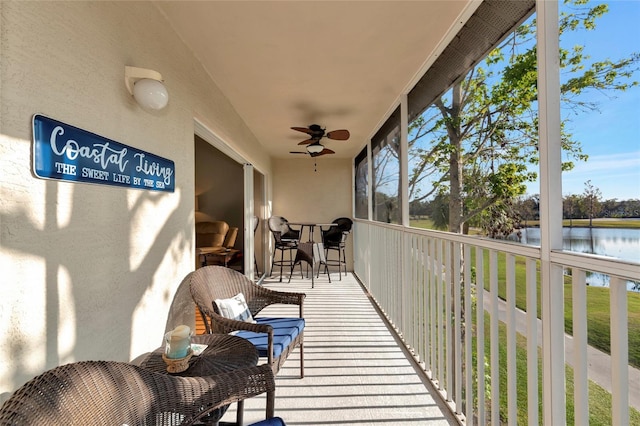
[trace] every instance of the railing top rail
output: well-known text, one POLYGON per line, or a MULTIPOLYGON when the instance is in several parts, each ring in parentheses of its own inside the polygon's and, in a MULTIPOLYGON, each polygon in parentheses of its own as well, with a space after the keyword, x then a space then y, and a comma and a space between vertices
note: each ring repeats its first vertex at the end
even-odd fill
POLYGON ((438 238, 444 240, 483 248, 511 253, 527 257, 536 258, 540 258, 540 248, 536 246, 525 245, 515 242, 491 239, 484 237, 452 233, 444 231, 410 227, 406 227, 396 224, 362 220, 356 220, 361 223, 391 229, 406 233, 425 236, 431 238, 438 238))
MULTIPOLYGON (((540 247, 523 244, 509 241, 495 240, 484 237, 456 234, 443 231, 406 227, 400 225, 359 219, 355 221, 367 225, 385 228, 408 234, 420 235, 430 238, 435 238, 458 243, 522 256, 536 259, 540 259, 540 247)), ((568 251, 552 251, 551 262, 565 266, 579 268, 587 271, 601 273, 611 276, 616 276, 626 280, 640 281, 640 263, 604 256, 568 251)))
POLYGON ((626 280, 640 281, 640 263, 636 263, 621 259, 598 255, 566 251, 552 251, 551 258, 552 262, 593 272, 597 272, 612 276, 616 276, 626 280))

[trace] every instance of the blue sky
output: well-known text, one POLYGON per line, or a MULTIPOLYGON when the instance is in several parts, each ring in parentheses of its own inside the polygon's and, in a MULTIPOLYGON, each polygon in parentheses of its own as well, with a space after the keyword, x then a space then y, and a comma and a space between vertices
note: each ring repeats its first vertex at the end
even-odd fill
MULTIPOLYGON (((563 173, 562 184, 563 196, 584 194, 586 181, 601 191, 603 200, 614 199, 622 200, 633 199, 640 199, 640 85, 623 92, 612 92, 604 93, 592 90, 586 92, 581 95, 581 100, 595 102, 599 108, 593 111, 581 111, 577 114, 569 114, 568 110, 563 112, 563 118, 569 118, 570 122, 566 128, 581 145, 583 153, 589 156, 586 162, 576 162, 573 170, 563 173)), ((589 6, 604 3, 609 5, 609 12, 602 17, 596 20, 596 29, 591 31, 581 30, 566 32, 561 38, 561 47, 568 48, 577 45, 585 46, 584 53, 590 57, 589 61, 601 61, 607 59, 614 61, 629 57, 633 52, 640 53, 640 0, 589 0, 589 6)), ((527 195, 540 194, 539 181, 527 184, 527 195)), ((389 193, 393 194, 398 189, 395 181, 389 184, 389 193)), ((636 71, 632 80, 640 81, 640 71, 636 71)), ((422 183, 427 189, 431 184, 431 178, 422 183)), ((561 11, 567 7, 560 1, 561 11)), ((636 69, 640 64, 634 64, 636 69)))
MULTIPOLYGON (((583 113, 573 118, 571 128, 575 139, 581 142, 584 153, 589 154, 589 161, 577 163, 573 171, 563 173, 562 191, 564 195, 583 193, 587 179, 602 192, 603 199, 640 199, 640 87, 635 87, 628 91, 614 94, 615 99, 611 99, 611 95, 594 92, 589 93, 585 98, 599 103, 599 111, 583 113)), ((563 46, 582 44, 586 46, 585 51, 590 53, 593 59, 609 58, 613 60, 628 56, 632 52, 640 52, 640 0, 615 0, 606 2, 609 6, 609 12, 597 21, 596 31, 575 33, 561 41, 563 46)), ((539 193, 539 183, 529 186, 529 194, 539 193)), ((636 72, 635 79, 640 81, 640 72, 636 72)))

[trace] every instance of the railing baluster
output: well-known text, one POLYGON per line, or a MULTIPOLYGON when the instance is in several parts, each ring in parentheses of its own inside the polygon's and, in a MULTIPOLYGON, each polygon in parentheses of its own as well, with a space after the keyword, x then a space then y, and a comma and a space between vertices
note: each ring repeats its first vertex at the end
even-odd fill
POLYGON ((414 287, 414 292, 415 296, 412 302, 415 306, 414 309, 416 317, 413 321, 415 341, 415 350, 420 362, 424 361, 423 357, 424 335, 423 331, 425 326, 424 312, 423 307, 423 302, 425 295, 425 284, 424 275, 425 271, 423 259, 423 238, 416 238, 416 254, 415 258, 416 270, 416 283, 414 287))
POLYGON ((413 256, 410 238, 405 238, 405 234, 402 234, 402 254, 399 260, 403 285, 402 291, 403 295, 401 307, 402 319, 402 329, 406 330, 407 336, 406 335, 407 343, 411 349, 415 348, 414 331, 415 316, 413 299, 415 300, 414 294, 416 281, 410 267, 412 263, 410 263, 413 256))
POLYGON ((626 282, 618 277, 611 276, 610 279, 610 309, 611 339, 610 343, 611 351, 612 393, 612 424, 617 425, 629 425, 629 399, 628 394, 629 390, 628 375, 628 328, 627 293, 626 282))
POLYGON ((436 350, 438 346, 437 329, 437 300, 438 294, 436 290, 437 283, 435 278, 436 270, 435 239, 436 238, 432 238, 429 243, 430 249, 430 271, 429 275, 430 285, 430 310, 431 322, 430 320, 431 328, 431 356, 432 380, 439 380, 439 373, 436 350))
POLYGON ((429 334, 430 326, 428 305, 429 301, 428 261, 428 241, 425 237, 421 237, 421 259, 423 292, 421 302, 421 310, 422 312, 421 317, 423 320, 423 327, 419 334, 423 337, 421 349, 421 358, 424 363, 424 368, 427 372, 430 370, 429 347, 430 343, 429 334))
POLYGON ((585 270, 574 268, 572 272, 572 293, 573 315, 573 356, 574 364, 573 368, 574 374, 574 414, 576 424, 588 424, 589 420, 588 391, 588 370, 587 347, 587 308, 586 291, 586 275, 585 270))
POLYGON ((445 375, 446 373, 444 363, 444 347, 445 343, 444 338, 444 329, 445 323, 443 317, 443 288, 442 271, 443 251, 442 240, 437 240, 437 256, 435 264, 436 289, 437 293, 437 300, 438 342, 438 382, 440 390, 444 390, 446 386, 445 381, 445 375))
POLYGON ((443 264, 444 270, 444 276, 443 289, 445 301, 444 318, 443 323, 446 330, 445 336, 446 348, 446 355, 445 359, 446 369, 446 387, 447 401, 452 401, 454 397, 453 393, 454 387, 453 377, 454 373, 452 360, 455 356, 455 352, 453 338, 454 328, 451 323, 452 319, 451 304, 452 306, 452 272, 451 247, 452 243, 447 241, 444 245, 444 260, 443 264))
POLYGON ((471 424, 473 417, 473 398, 474 394, 473 381, 473 368, 472 345, 473 329, 472 312, 471 289, 472 284, 471 271, 471 246, 465 243, 463 256, 464 268, 463 272, 464 282, 464 312, 465 336, 464 340, 465 346, 465 360, 464 364, 465 376, 465 415, 467 424, 471 424))
POLYGON ((476 299, 476 322, 477 344, 477 393, 478 425, 486 425, 485 378, 486 374, 485 369, 485 354, 484 299, 484 249, 476 247, 476 299))
POLYGON ((453 244, 453 282, 454 298, 453 302, 454 308, 454 337, 453 341, 454 353, 452 354, 455 358, 453 371, 454 377, 455 394, 454 399, 456 410, 456 414, 462 414, 462 348, 461 315, 462 305, 461 282, 461 245, 457 242, 453 244))
POLYGON ((507 336, 507 385, 508 407, 508 423, 517 424, 517 379, 516 352, 516 308, 515 261, 515 256, 511 254, 506 254, 506 303, 507 307, 506 314, 507 336))
MULTIPOLYGON (((422 238, 416 238, 415 268, 415 276, 416 276, 412 303, 414 304, 414 316, 413 321, 415 345, 414 347, 417 355, 422 354, 423 340, 424 336, 422 332, 424 328, 424 320, 422 308, 423 304, 425 284, 423 279, 424 269, 422 258, 422 238)), ((419 356, 420 363, 424 360, 419 356)))
POLYGON ((537 306, 537 284, 536 261, 533 259, 527 259, 526 266, 526 281, 527 325, 527 385, 528 423, 532 425, 539 425, 539 420, 538 376, 538 329, 537 306))
POLYGON ((500 420, 499 411, 500 407, 499 400, 500 391, 499 380, 499 330, 498 317, 499 313, 498 308, 498 258, 496 250, 490 250, 490 262, 489 267, 491 312, 490 313, 490 354, 491 360, 490 364, 491 374, 491 424, 495 426, 500 426, 500 420))

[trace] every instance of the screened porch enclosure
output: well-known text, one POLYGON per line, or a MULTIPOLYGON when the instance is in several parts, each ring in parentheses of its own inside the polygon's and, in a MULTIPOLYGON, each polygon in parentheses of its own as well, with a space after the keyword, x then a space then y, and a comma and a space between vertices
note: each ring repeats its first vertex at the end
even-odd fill
MULTIPOLYGON (((594 412, 603 412, 611 424, 634 424, 640 421, 640 371, 629 363, 629 297, 626 283, 640 280, 639 262, 562 250, 562 200, 563 138, 560 94, 559 23, 560 15, 557 2, 528 2, 484 2, 430 68, 401 98, 354 162, 355 211, 354 244, 354 271, 454 412, 468 424, 588 424, 594 412), (409 154, 417 118, 436 101, 448 100, 451 104, 438 106, 447 113, 459 107, 465 94, 446 92, 466 78, 464 74, 521 23, 536 21, 536 82, 535 117, 524 130, 529 144, 521 146, 538 156, 541 238, 539 247, 464 235, 464 220, 449 226, 451 233, 412 228, 409 214, 416 166, 409 154), (610 349, 603 368, 592 362, 592 348, 588 343, 587 275, 594 273, 609 277, 610 349), (489 21, 502 30, 476 33, 479 23, 489 21), (565 335, 565 309, 569 309, 574 322, 565 335), (504 5, 508 11, 501 15, 494 9, 504 5)), ((448 207, 459 202, 459 215, 463 218, 462 191, 453 191, 453 170, 450 176, 433 182, 449 184, 448 207)), ((442 162, 461 162, 463 148, 450 144, 442 162)), ((501 144, 490 146, 492 174, 501 166, 495 155, 501 144)), ((442 140, 450 141, 463 128, 452 124, 442 140)), ((422 155, 439 155, 423 146, 422 155)), ((443 113, 443 121, 456 119, 443 113)))

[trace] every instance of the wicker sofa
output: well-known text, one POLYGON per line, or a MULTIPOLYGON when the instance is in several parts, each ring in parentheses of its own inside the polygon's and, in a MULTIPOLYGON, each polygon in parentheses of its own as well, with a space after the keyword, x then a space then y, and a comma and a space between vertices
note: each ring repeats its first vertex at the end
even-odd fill
POLYGON ((131 364, 109 361, 84 361, 56 367, 32 379, 16 391, 0 408, 0 425, 154 425, 187 425, 207 423, 212 413, 229 404, 267 392, 275 391, 274 372, 266 365, 236 370, 214 376, 200 377, 181 377, 153 372, 131 364))
POLYGON ((261 357, 265 357, 276 374, 288 356, 295 347, 300 347, 300 378, 304 377, 304 329, 305 323, 303 313, 304 293, 282 292, 271 290, 256 284, 244 275, 234 270, 218 266, 207 266, 190 273, 190 291, 204 321, 207 333, 224 333, 237 332, 236 336, 244 338, 252 342, 261 357), (216 301, 233 299, 237 294, 242 294, 254 322, 226 317, 222 315, 216 301), (299 317, 284 318, 256 317, 264 308, 273 304, 291 304, 299 306, 299 317))

